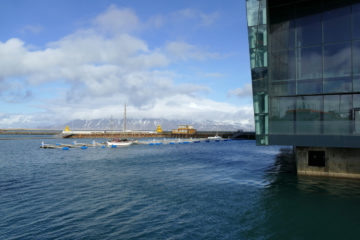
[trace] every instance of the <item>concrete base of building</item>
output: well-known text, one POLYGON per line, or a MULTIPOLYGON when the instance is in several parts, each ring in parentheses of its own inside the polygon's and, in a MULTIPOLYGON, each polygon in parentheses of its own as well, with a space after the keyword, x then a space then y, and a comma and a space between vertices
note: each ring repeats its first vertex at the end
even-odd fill
POLYGON ((360 178, 360 149, 350 148, 332 148, 310 147, 296 147, 296 153, 297 171, 298 175, 324 176, 329 177, 360 178))

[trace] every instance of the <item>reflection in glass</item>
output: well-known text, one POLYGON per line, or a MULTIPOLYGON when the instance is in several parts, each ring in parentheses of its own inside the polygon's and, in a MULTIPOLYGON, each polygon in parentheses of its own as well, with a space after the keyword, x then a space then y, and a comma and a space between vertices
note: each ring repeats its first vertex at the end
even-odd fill
POLYGON ((321 19, 321 15, 319 14, 315 14, 317 15, 312 15, 303 17, 296 20, 296 46, 298 47, 302 47, 312 45, 317 45, 321 44, 322 40, 322 32, 321 19))
POLYGON ((353 72, 354 76, 360 76, 360 41, 354 41, 352 45, 352 52, 353 68, 353 72))
POLYGON ((257 48, 267 46, 267 40, 266 25, 258 25, 260 26, 256 26, 250 27, 248 28, 249 42, 249 47, 252 48, 257 48))
POLYGON ((351 121, 352 99, 352 95, 325 95, 324 98, 324 109, 323 118, 324 134, 335 134, 339 135, 348 134, 351 132, 351 127, 352 119, 351 121))
POLYGON ((295 30, 295 25, 293 11, 294 11, 292 6, 286 6, 284 7, 272 8, 270 18, 270 25, 271 47, 271 51, 282 50, 290 48, 294 48, 295 30))
POLYGON ((267 49, 265 48, 258 48, 254 49, 250 49, 250 60, 251 68, 263 67, 267 67, 267 49))
POLYGON ((270 132, 274 134, 294 134, 295 130, 294 122, 295 120, 296 98, 294 97, 282 97, 278 98, 272 98, 271 105, 271 125, 270 132))
POLYGON ((322 76, 322 48, 320 47, 311 47, 307 48, 299 48, 297 52, 297 65, 298 79, 312 79, 321 78, 322 76))
POLYGON ((249 28, 251 26, 253 26, 258 25, 258 21, 259 17, 258 13, 259 7, 259 1, 257 0, 248 0, 246 1, 247 7, 247 20, 249 28))
POLYGON ((350 76, 351 72, 351 54, 350 43, 339 43, 341 44, 325 45, 324 48, 324 76, 325 78, 330 77, 335 77, 350 76))
POLYGON ((360 39, 360 27, 359 29, 360 23, 360 4, 354 4, 352 7, 352 38, 355 39, 360 39))
POLYGON ((351 32, 350 23, 351 25, 350 18, 350 7, 344 7, 342 8, 338 8, 332 9, 323 13, 324 38, 324 42, 336 42, 350 40, 351 32))
POLYGON ((288 51, 285 51, 273 52, 272 51, 270 59, 271 67, 271 81, 284 80, 295 80, 296 69, 295 66, 295 52, 292 50, 288 51))
POLYGON ((324 47, 324 92, 330 93, 335 92, 348 92, 352 91, 351 68, 351 54, 350 43, 340 43, 342 44, 326 45, 324 47))
POLYGON ((322 96, 301 96, 297 97, 296 108, 296 134, 308 134, 312 135, 321 133, 321 125, 323 98, 322 96))
POLYGON ((334 77, 332 78, 324 78, 324 93, 328 93, 347 92, 351 92, 352 90, 352 81, 351 77, 334 77))
POLYGON ((360 94, 354 94, 353 97, 353 108, 360 108, 360 94))
POLYGON ((267 77, 267 68, 265 67, 261 68, 257 68, 251 69, 252 78, 253 80, 262 79, 267 77))
POLYGON ((319 94, 323 92, 323 83, 322 79, 306 79, 304 80, 298 80, 297 83, 297 94, 301 94, 299 95, 306 94, 319 94))
POLYGON ((296 82, 294 81, 277 81, 271 83, 271 92, 272 96, 280 96, 291 95, 295 95, 296 93, 296 82))
POLYGON ((353 80, 353 91, 355 91, 360 92, 360 77, 355 77, 354 75, 353 80))

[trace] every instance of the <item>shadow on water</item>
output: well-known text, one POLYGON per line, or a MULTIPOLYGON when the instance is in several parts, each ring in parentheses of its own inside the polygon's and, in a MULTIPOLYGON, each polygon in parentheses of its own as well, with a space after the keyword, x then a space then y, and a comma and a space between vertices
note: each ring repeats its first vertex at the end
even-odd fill
POLYGON ((274 164, 265 170, 265 177, 270 183, 268 187, 264 189, 260 202, 261 208, 264 214, 261 230, 257 238, 272 239, 357 239, 360 233, 360 229, 358 227, 360 223, 360 207, 359 203, 360 199, 360 180, 350 179, 304 176, 297 176, 296 171, 296 162, 294 153, 292 148, 283 148, 275 158, 274 164))

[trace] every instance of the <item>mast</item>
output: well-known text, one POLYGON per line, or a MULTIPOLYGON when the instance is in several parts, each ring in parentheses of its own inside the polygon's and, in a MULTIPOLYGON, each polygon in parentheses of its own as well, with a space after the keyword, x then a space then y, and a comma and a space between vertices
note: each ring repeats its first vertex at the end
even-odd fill
POLYGON ((126 104, 124 104, 124 124, 123 131, 126 132, 126 104))

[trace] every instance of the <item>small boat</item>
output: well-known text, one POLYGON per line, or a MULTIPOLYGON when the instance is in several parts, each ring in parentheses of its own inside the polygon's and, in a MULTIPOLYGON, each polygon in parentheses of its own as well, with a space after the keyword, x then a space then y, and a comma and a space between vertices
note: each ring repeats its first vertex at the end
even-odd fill
POLYGON ((223 138, 217 135, 216 135, 212 137, 208 137, 208 140, 220 140, 223 138))
POLYGON ((113 139, 109 141, 107 141, 107 145, 113 147, 113 146, 115 147, 120 146, 118 147, 123 146, 128 146, 134 143, 132 142, 134 141, 131 141, 127 139, 113 139))

